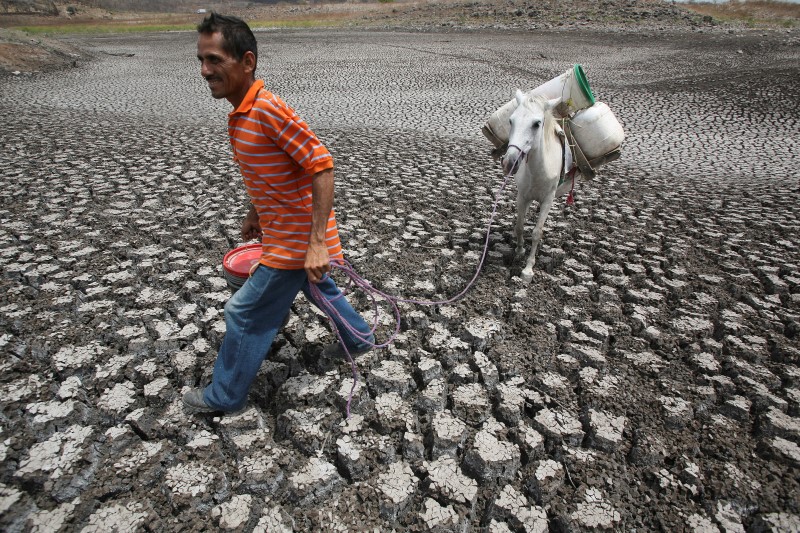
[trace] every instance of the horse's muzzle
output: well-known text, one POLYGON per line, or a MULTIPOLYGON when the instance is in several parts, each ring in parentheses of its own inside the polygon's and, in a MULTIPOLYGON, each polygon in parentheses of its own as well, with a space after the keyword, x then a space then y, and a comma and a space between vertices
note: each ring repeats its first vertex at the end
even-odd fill
POLYGON ((510 145, 502 159, 502 165, 504 173, 507 175, 514 173, 518 169, 520 161, 525 156, 518 148, 510 145))

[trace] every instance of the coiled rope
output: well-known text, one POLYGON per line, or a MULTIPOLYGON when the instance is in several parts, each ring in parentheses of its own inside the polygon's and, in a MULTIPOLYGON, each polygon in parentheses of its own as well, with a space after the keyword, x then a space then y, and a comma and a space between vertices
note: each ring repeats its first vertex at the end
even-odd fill
POLYGON ((352 336, 373 349, 387 347, 393 342, 399 333, 401 317, 398 303, 407 303, 425 306, 446 305, 454 303, 463 298, 474 285, 483 267, 488 250, 491 226, 496 216, 500 200, 510 177, 514 175, 520 163, 528 154, 520 149, 520 154, 506 175, 496 196, 486 229, 486 235, 482 253, 474 275, 463 289, 457 294, 447 299, 435 301, 404 298, 388 294, 372 286, 367 280, 357 273, 354 267, 347 260, 331 260, 331 272, 336 271, 344 275, 347 281, 340 295, 333 299, 328 300, 314 284, 310 284, 310 293, 328 318, 332 328, 350 363, 353 379, 346 406, 346 413, 349 420, 353 394, 358 381, 357 368, 352 356, 343 339, 334 319, 338 319, 352 336), (363 291, 369 298, 373 307, 372 329, 365 333, 357 330, 347 323, 333 305, 335 301, 354 289, 363 291), (387 302, 393 311, 395 323, 394 331, 384 343, 376 343, 374 336, 379 326, 380 300, 387 302))

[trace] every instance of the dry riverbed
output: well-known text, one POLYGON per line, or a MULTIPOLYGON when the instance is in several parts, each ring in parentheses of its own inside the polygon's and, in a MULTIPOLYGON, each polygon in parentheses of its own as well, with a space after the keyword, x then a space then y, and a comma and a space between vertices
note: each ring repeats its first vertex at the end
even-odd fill
MULTIPOLYGON (((253 388, 247 410, 237 416, 203 417, 183 412, 181 391, 207 382, 224 328, 222 308, 229 294, 219 268, 222 256, 237 242, 245 195, 226 143, 225 104, 212 101, 197 72, 192 32, 73 38, 70 43, 96 59, 62 71, 1 76, 0 154, 0 353, 0 527, 8 531, 137 530, 350 531, 363 529, 421 531, 797 531, 800 526, 800 276, 800 238, 798 40, 792 33, 660 28, 532 31, 260 31, 264 53, 259 74, 303 115, 331 149, 337 162, 337 212, 348 257, 365 277, 387 292, 419 298, 440 298, 460 291, 478 264, 491 208, 502 177, 479 127, 516 87, 531 88, 582 62, 596 94, 616 112, 628 134, 622 157, 577 191, 575 207, 558 206, 551 214, 532 285, 523 285, 513 250, 513 184, 502 194, 485 267, 469 296, 454 306, 402 306, 401 334, 393 346, 360 357, 351 418, 343 417, 352 374, 347 362, 320 359, 321 346, 333 338, 319 315, 300 298, 253 388)), ((355 304, 370 315, 370 302, 354 293, 355 304)), ((393 327, 384 309, 380 317, 383 335, 393 327)))

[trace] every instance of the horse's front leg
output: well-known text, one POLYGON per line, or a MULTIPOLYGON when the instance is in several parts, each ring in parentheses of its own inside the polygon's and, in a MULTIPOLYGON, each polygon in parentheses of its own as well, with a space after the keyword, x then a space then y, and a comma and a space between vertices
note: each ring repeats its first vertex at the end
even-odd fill
POLYGON ((554 200, 555 194, 551 193, 539 206, 539 213, 537 222, 533 232, 531 250, 527 260, 525 268, 522 271, 522 278, 525 283, 530 283, 533 277, 533 267, 535 263, 536 253, 543 234, 543 228, 554 200))
POLYGON ((524 238, 523 233, 527 212, 533 200, 525 200, 522 194, 518 192, 516 205, 517 213, 517 219, 515 227, 516 247, 515 252, 517 256, 521 256, 524 252, 524 238))

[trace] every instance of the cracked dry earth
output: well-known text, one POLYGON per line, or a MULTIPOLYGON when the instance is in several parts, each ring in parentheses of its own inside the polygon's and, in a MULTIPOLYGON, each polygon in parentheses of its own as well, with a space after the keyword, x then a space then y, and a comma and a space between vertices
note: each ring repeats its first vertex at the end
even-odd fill
MULTIPOLYGON (((334 154, 337 165, 337 210, 348 257, 362 274, 390 294, 437 299, 460 291, 477 267, 493 199, 503 177, 479 128, 515 87, 532 88, 581 62, 597 95, 613 109, 628 133, 622 157, 577 191, 576 205, 552 210, 531 285, 522 285, 513 252, 514 184, 502 194, 484 270, 472 291, 455 306, 402 305, 402 332, 392 346, 360 357, 351 418, 343 418, 352 376, 347 362, 320 358, 322 345, 333 340, 324 320, 300 298, 257 379, 246 411, 232 417, 191 416, 181 409, 181 391, 207 382, 224 328, 222 308, 229 295, 220 267, 223 254, 236 245, 245 200, 226 139, 227 102, 213 102, 198 74, 193 33, 90 37, 79 43, 101 59, 65 72, 0 78, 2 131, 0 214, 0 351, 0 527, 7 531, 357 531, 797 531, 800 526, 800 323, 798 39, 788 33, 522 33, 260 32, 260 75, 307 119, 334 154)), ((393 326, 385 308, 379 316, 384 339, 393 326)), ((356 306, 370 314, 369 300, 354 293, 356 306)))

